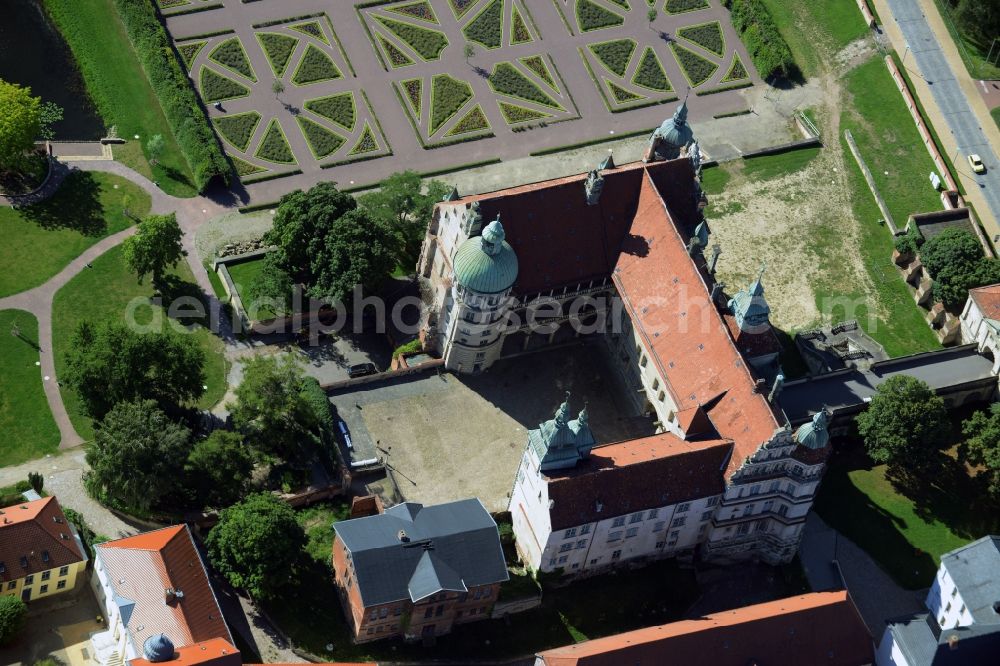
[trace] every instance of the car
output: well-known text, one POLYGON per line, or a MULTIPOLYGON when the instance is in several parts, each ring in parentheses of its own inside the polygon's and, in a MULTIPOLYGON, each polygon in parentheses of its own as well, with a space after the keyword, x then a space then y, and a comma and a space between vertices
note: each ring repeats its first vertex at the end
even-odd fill
POLYGON ((353 450, 353 443, 349 431, 345 422, 341 420, 338 423, 338 427, 343 439, 344 443, 348 450, 353 450))
POLYGON ((348 372, 349 378, 357 378, 377 374, 378 370, 374 364, 369 362, 370 363, 363 363, 350 366, 348 372))
POLYGON ((968 161, 970 166, 974 172, 978 174, 982 174, 986 172, 986 168, 978 154, 969 154, 968 157, 968 161))

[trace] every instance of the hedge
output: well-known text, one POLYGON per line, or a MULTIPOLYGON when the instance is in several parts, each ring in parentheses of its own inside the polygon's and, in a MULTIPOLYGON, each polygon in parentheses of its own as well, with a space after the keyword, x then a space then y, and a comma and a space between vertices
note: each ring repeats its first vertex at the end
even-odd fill
POLYGON ((267 32, 255 33, 258 40, 268 60, 274 74, 278 78, 283 76, 294 50, 298 43, 296 38, 279 33, 267 32))
POLYGON ((619 76, 623 76, 628 66, 636 47, 636 42, 631 39, 620 39, 591 45, 587 46, 597 58, 603 64, 612 72, 619 76))
POLYGON ((299 115, 296 120, 303 135, 316 159, 323 159, 334 153, 345 143, 346 139, 342 136, 303 116, 299 115))
POLYGON ((378 16, 377 20, 386 28, 415 50, 424 60, 435 60, 439 58, 441 53, 449 43, 447 37, 441 32, 402 22, 378 16))
POLYGON ((562 107, 557 103, 528 78, 508 62, 502 62, 497 64, 489 79, 490 86, 497 92, 530 101, 552 108, 561 109, 562 107))
POLYGON ((463 30, 464 36, 471 41, 477 42, 488 49, 499 48, 502 44, 503 0, 492 0, 463 30))
POLYGON ((646 47, 639 64, 633 77, 632 82, 644 88, 660 92, 668 92, 672 91, 672 87, 657 56, 651 47, 646 47))
POLYGON ((468 83, 454 78, 447 74, 438 74, 433 77, 432 84, 430 127, 429 135, 432 135, 460 109, 467 101, 473 97, 473 92, 468 83))
POLYGON ((254 132, 261 118, 260 114, 256 110, 242 113, 215 118, 215 125, 221 135, 226 140, 242 152, 246 152, 254 132))
POLYGON ((765 79, 775 76, 782 77, 793 77, 799 75, 799 69, 794 61, 790 50, 767 9, 761 0, 722 0, 724 6, 731 10, 731 19, 735 29, 740 35, 760 75, 765 79))
POLYGON ((309 44, 291 80, 293 84, 304 85, 342 78, 341 72, 327 54, 313 44, 309 44))
POLYGON ((178 60, 167 33, 158 18, 154 6, 147 0, 114 0, 119 15, 145 73, 158 99, 177 142, 193 174, 196 186, 203 192, 216 176, 229 185, 231 168, 211 127, 207 116, 189 82, 185 69, 178 60))
POLYGON ((624 18, 620 15, 594 3, 589 0, 576 0, 576 5, 575 10, 579 27, 584 32, 621 25, 624 23, 624 18))
POLYGON ((304 104, 305 108, 310 111, 326 118, 349 131, 353 131, 356 123, 356 113, 353 92, 348 91, 324 97, 308 100, 304 104))

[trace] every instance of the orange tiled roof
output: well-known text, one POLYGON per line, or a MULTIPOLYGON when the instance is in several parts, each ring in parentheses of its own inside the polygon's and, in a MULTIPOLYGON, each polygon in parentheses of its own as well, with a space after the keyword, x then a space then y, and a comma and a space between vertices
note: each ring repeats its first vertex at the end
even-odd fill
POLYGON ((98 545, 97 553, 117 596, 134 602, 127 625, 136 649, 140 649, 148 636, 163 633, 178 647, 220 638, 232 641, 204 567, 189 531, 185 525, 177 525, 98 545), (167 604, 166 589, 179 590, 184 595, 167 604))
POLYGON ((542 652, 538 656, 544 666, 662 666, 696 664, 709 664, 713 666, 782 665, 791 664, 835 666, 862 666, 874 663, 874 650, 871 636, 846 591, 813 593, 713 614, 700 618, 651 627, 542 652))
POLYGON ((969 295, 982 312, 985 318, 1000 320, 1000 284, 995 284, 976 288, 969 290, 969 295))
MULTIPOLYGON (((224 638, 216 638, 175 648, 175 657, 167 663, 172 666, 242 666, 242 659, 239 651, 224 638)), ((153 663, 143 658, 130 660, 130 666, 149 666, 153 663)))
POLYGON ((720 436, 733 441, 735 450, 727 470, 727 478, 780 427, 777 415, 764 396, 755 391, 756 381, 735 344, 722 316, 710 298, 710 290, 702 274, 688 253, 686 241, 675 223, 664 197, 647 173, 641 190, 627 245, 620 254, 612 276, 634 326, 642 339, 679 410, 703 406, 720 436))
POLYGON ((62 510, 54 496, 44 498, 0 509, 0 562, 3 566, 0 581, 6 582, 22 578, 27 575, 83 561, 85 557, 62 510))

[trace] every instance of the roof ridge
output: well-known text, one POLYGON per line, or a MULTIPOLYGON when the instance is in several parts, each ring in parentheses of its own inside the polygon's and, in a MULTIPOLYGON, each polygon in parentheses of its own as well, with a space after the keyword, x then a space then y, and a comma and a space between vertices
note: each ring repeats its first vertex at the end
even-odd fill
POLYGON ((104 548, 113 548, 127 550, 138 550, 152 552, 160 552, 180 534, 186 527, 185 523, 184 524, 171 525, 132 535, 115 540, 97 544, 97 547, 104 548), (146 545, 133 545, 129 542, 139 542, 144 539, 150 539, 151 535, 155 535, 168 530, 174 530, 174 533, 167 538, 164 542, 156 547, 152 547, 152 544, 146 545))

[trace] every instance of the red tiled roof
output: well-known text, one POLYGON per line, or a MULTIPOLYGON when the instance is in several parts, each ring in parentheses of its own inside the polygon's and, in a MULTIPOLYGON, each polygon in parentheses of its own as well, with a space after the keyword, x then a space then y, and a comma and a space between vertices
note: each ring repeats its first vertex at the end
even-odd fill
POLYGON ((979 308, 985 318, 1000 320, 1000 284, 995 284, 976 288, 969 290, 969 295, 979 308))
POLYGON ((780 353, 782 348, 780 341, 772 328, 768 328, 766 332, 760 333, 750 333, 740 330, 732 314, 724 314, 724 319, 737 346, 746 359, 751 359, 761 356, 780 353))
POLYGON ((135 602, 128 624, 129 633, 139 650, 148 636, 164 633, 177 647, 218 638, 232 640, 190 533, 185 525, 177 525, 98 545, 97 552, 117 595, 135 602), (183 596, 168 604, 165 600, 166 589, 180 590, 183 596))
MULTIPOLYGON (((172 666, 242 666, 242 660, 240 652, 224 638, 216 638, 175 648, 175 657, 167 663, 172 666)), ((149 666, 153 663, 143 658, 138 658, 130 661, 130 666, 149 666)))
POLYGON ((4 570, 0 575, 0 580, 5 582, 22 578, 27 575, 83 561, 85 558, 74 537, 73 532, 55 497, 48 497, 0 509, 0 561, 4 570), (21 566, 22 558, 26 558, 26 566, 21 566))
POLYGON ((860 666, 874 664, 874 650, 871 636, 846 591, 813 593, 634 631, 542 652, 538 655, 545 666, 666 666, 696 664, 708 664, 712 666, 785 665, 860 666))
POLYGON ((547 472, 549 497, 553 502, 550 512, 553 531, 641 510, 658 507, 721 493, 723 489, 721 471, 732 451, 731 443, 719 440, 692 443, 682 440, 670 432, 595 448, 589 458, 570 469, 547 472))
POLYGON ((642 184, 637 212, 631 226, 629 238, 619 257, 612 276, 635 328, 645 343, 679 411, 703 404, 720 437, 734 441, 735 450, 727 471, 727 476, 740 467, 780 426, 777 416, 764 396, 755 392, 756 381, 736 347, 724 320, 710 298, 710 290, 698 268, 688 253, 686 243, 668 209, 669 199, 659 192, 651 177, 645 177, 642 184))

